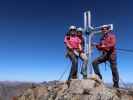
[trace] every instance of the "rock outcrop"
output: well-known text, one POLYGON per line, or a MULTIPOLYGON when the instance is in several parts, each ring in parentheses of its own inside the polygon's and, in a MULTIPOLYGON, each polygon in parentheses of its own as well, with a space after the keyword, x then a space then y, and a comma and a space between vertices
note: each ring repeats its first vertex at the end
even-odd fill
POLYGON ((133 100, 133 92, 131 91, 120 89, 111 89, 106 87, 101 81, 97 80, 90 79, 82 80, 76 80, 76 79, 71 81, 69 88, 65 82, 58 82, 57 84, 48 86, 42 86, 31 88, 26 91, 21 95, 15 98, 15 100, 133 100))

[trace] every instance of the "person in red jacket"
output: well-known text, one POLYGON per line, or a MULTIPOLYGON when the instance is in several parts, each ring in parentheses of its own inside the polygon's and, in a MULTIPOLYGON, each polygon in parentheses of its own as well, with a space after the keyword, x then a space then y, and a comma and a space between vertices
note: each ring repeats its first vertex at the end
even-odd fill
POLYGON ((116 58, 116 48, 115 50, 116 42, 116 38, 114 34, 110 29, 108 26, 103 26, 101 29, 101 30, 103 34, 102 39, 101 37, 100 43, 96 45, 96 48, 100 51, 102 51, 102 55, 94 60, 92 63, 95 74, 97 74, 101 80, 102 78, 102 76, 99 70, 99 66, 98 65, 104 62, 109 61, 110 65, 112 71, 113 81, 114 82, 113 87, 118 88, 119 88, 119 76, 117 67, 116 58))

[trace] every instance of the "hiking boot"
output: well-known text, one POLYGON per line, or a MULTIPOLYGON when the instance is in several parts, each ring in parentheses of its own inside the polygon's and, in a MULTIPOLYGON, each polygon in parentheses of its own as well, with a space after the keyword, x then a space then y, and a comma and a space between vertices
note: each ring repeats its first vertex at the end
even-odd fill
POLYGON ((113 87, 115 88, 119 88, 119 84, 118 83, 114 83, 113 87))
POLYGON ((67 80, 66 83, 69 89, 70 85, 71 80, 67 80))
POLYGON ((71 77, 73 78, 71 79, 77 79, 77 76, 75 75, 71 77))
POLYGON ((83 79, 87 79, 87 75, 83 75, 83 79))

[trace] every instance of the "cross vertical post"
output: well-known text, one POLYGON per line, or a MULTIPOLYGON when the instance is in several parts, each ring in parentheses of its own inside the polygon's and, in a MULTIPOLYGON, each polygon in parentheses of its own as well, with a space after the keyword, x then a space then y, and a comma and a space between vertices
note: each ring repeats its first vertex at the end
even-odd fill
POLYGON ((92 66, 91 65, 92 55, 91 57, 92 49, 91 44, 92 36, 93 36, 91 32, 91 31, 93 28, 91 25, 91 12, 89 11, 85 12, 84 13, 84 31, 88 33, 87 38, 88 36, 88 43, 86 43, 86 52, 88 59, 89 63, 88 61, 89 68, 88 66, 89 70, 89 75, 92 75, 93 73, 92 66))

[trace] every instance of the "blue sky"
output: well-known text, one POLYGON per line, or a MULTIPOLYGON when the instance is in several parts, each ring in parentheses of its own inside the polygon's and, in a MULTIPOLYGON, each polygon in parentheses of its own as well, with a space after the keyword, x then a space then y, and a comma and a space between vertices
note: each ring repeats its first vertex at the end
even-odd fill
MULTIPOLYGON (((62 72, 68 67, 69 68, 69 60, 64 57, 65 49, 63 41, 65 33, 67 32, 69 26, 72 24, 79 26, 83 26, 83 12, 87 10, 91 10, 92 14, 92 23, 94 26, 98 26, 102 24, 110 23, 114 24, 114 31, 117 37, 117 47, 127 49, 133 49, 133 45, 130 44, 133 42, 132 36, 133 38, 133 32, 132 27, 133 25, 132 0, 89 0, 30 0, 5 0, 0 2, 0 70, 1 74, 0 76, 0 80, 23 81, 34 81, 41 82, 39 81, 57 80, 62 72)), ((128 82, 132 82, 133 78, 130 76, 133 76, 132 69, 133 71, 133 64, 132 60, 133 54, 129 53, 122 53, 118 52, 118 68, 121 76, 124 81, 128 82)), ((112 81, 111 74, 109 67, 107 71, 104 70, 104 65, 100 67, 103 74, 104 79, 107 83, 112 81)), ((63 79, 67 79, 69 71, 69 69, 66 74, 64 75, 63 79)), ((98 54, 96 52, 95 58, 98 54)))

